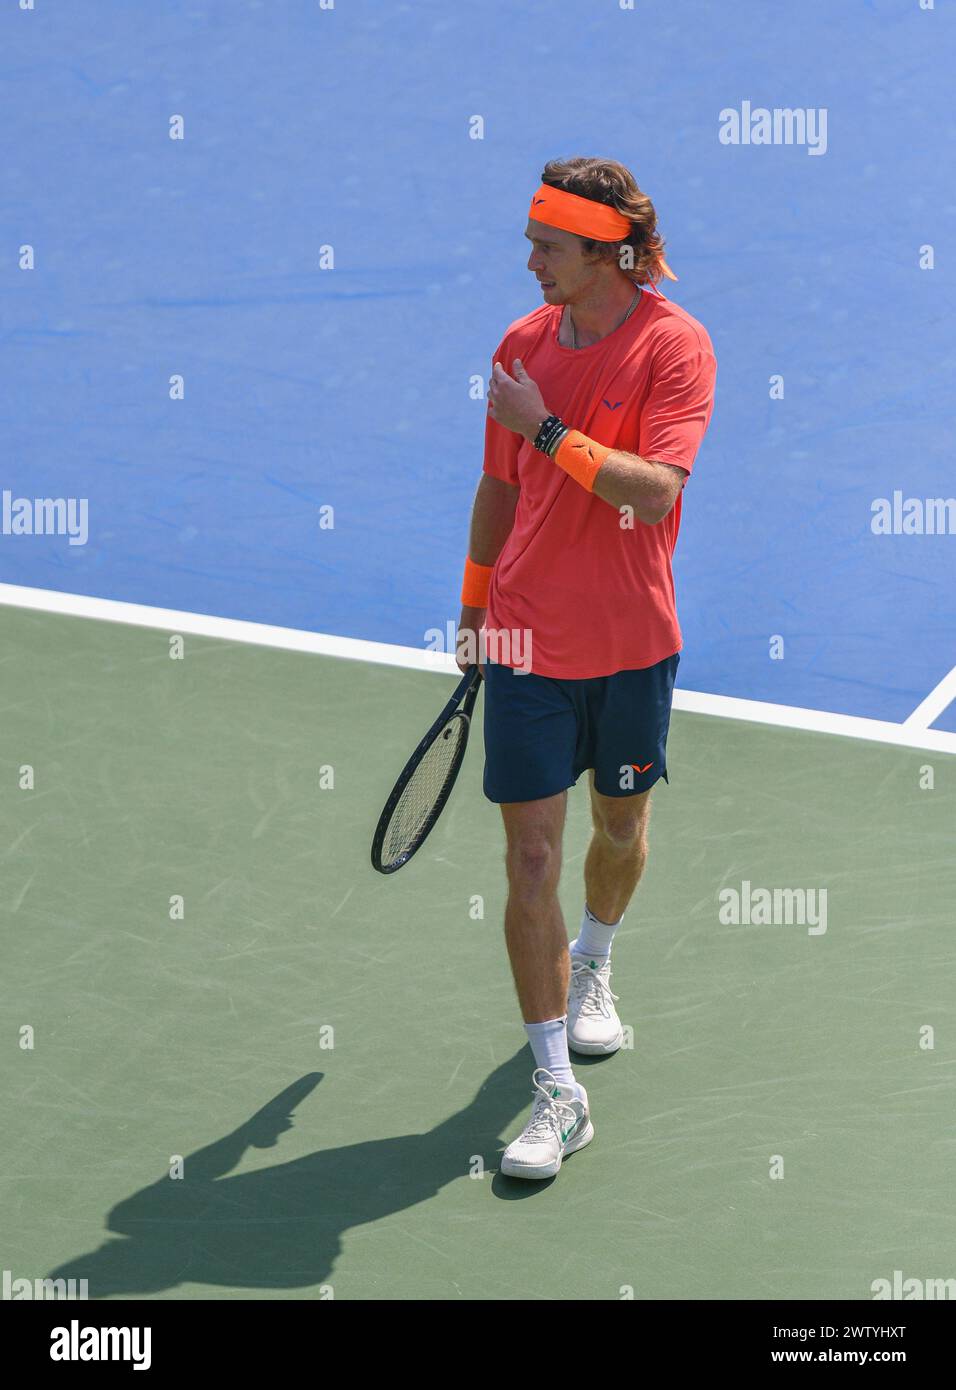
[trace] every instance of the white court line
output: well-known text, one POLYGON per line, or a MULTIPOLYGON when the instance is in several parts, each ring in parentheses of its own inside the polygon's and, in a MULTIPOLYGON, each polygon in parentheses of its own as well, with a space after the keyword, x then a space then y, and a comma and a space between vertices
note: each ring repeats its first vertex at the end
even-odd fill
MULTIPOLYGON (((213 616, 0 583, 0 604, 24 609, 222 639, 242 643, 448 674, 459 672, 452 654, 213 616)), ((861 739, 898 746, 956 754, 956 734, 929 729, 913 720, 955 675, 951 673, 903 724, 804 708, 676 689, 674 696, 674 709, 762 724, 861 739)))
POLYGON ((938 717, 956 698, 956 667, 954 667, 913 711, 904 722, 904 727, 916 730, 928 728, 938 717))
POLYGON ((708 715, 861 739, 898 746, 956 754, 956 733, 935 730, 855 716, 717 695, 705 694, 679 689, 674 692, 674 708, 708 715))

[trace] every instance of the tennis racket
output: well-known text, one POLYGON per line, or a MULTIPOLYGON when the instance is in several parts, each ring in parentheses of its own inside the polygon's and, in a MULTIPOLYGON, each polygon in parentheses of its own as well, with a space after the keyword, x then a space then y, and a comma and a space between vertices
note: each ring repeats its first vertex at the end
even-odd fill
POLYGON ((392 873, 405 865, 421 846, 440 816, 460 770, 466 749, 471 718, 481 680, 479 667, 469 667, 451 698, 420 742, 395 783, 379 819, 372 843, 371 858, 374 868, 384 874, 392 873))

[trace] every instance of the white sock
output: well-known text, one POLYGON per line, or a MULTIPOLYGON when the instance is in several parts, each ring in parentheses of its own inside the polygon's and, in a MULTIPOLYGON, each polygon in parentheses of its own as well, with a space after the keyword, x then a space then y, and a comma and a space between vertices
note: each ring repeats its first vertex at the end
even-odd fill
POLYGON ((615 924, 607 924, 601 921, 585 906, 580 930, 578 936, 570 946, 571 952, 580 957, 586 956, 595 960, 598 965, 604 964, 610 955, 612 941, 615 933, 623 920, 623 915, 615 924))
POLYGON ((524 1025, 534 1056, 536 1067, 544 1068, 551 1073, 560 1084, 576 1085, 569 1058, 566 1026, 567 1015, 560 1018, 536 1023, 525 1023, 524 1025))

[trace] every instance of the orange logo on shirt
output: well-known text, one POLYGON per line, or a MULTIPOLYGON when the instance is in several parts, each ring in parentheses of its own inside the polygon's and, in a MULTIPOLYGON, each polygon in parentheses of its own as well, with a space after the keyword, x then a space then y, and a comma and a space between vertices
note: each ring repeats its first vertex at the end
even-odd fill
POLYGON ((650 769, 653 765, 653 762, 650 762, 645 765, 641 766, 637 764, 631 764, 632 767, 636 769, 639 773, 643 773, 650 769))

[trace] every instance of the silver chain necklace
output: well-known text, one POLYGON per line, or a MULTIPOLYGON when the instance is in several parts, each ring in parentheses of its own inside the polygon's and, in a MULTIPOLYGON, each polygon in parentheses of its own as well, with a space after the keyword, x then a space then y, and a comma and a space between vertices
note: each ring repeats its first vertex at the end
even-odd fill
MULTIPOLYGON (((638 286, 630 306, 622 319, 612 332, 617 330, 628 319, 634 308, 641 293, 641 288, 638 286)), ((572 349, 577 349, 576 334, 572 313, 568 307, 568 315, 571 328, 572 341, 571 345, 572 349)))

